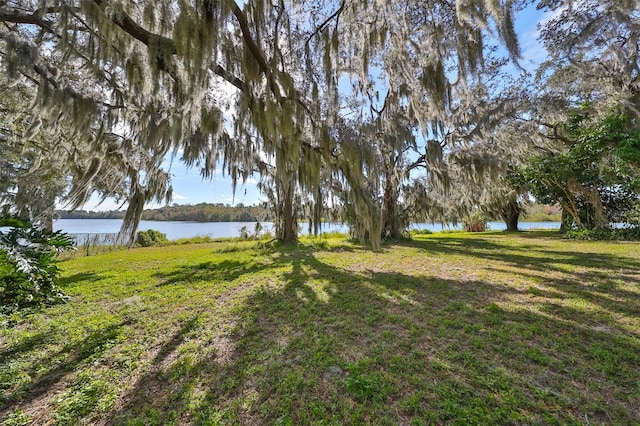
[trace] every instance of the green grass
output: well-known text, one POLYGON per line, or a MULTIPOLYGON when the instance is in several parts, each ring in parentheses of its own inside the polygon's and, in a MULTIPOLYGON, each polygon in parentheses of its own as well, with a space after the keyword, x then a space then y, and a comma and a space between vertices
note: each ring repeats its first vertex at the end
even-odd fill
POLYGON ((502 233, 418 235, 397 245, 386 245, 381 252, 367 251, 337 236, 303 240, 297 247, 265 246, 257 242, 230 241, 123 250, 62 261, 64 288, 73 300, 41 311, 5 319, 0 329, 0 417, 7 424, 178 424, 462 424, 640 424, 640 243, 563 241, 550 232, 502 233))

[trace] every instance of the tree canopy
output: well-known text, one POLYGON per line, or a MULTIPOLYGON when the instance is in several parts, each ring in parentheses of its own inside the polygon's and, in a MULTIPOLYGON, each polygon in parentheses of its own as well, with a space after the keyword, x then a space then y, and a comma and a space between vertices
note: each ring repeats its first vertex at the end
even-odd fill
MULTIPOLYGON (((469 160, 478 167, 448 167, 472 148, 487 154, 507 121, 516 118, 530 126, 523 134, 543 142, 568 104, 577 98, 608 99, 613 96, 628 108, 637 105, 637 13, 635 2, 537 2, 540 8, 559 11, 540 31, 551 58, 539 72, 539 81, 546 89, 533 93, 505 70, 509 63, 518 65, 520 50, 514 27, 515 14, 533 2, 522 0, 337 1, 259 0, 240 3, 228 0, 152 1, 93 0, 89 1, 2 1, 0 11, 3 64, 8 79, 31 89, 34 109, 33 129, 43 126, 53 135, 69 141, 69 149, 55 157, 70 178, 70 190, 63 195, 73 208, 81 206, 95 190, 104 197, 115 195, 128 205, 123 230, 134 234, 146 202, 171 200, 170 172, 160 166, 167 156, 177 157, 209 178, 217 166, 232 178, 235 185, 257 172, 261 177, 261 187, 274 207, 278 237, 295 240, 299 215, 318 222, 327 207, 341 208, 357 234, 377 246, 382 235, 395 235, 405 220, 394 202, 412 199, 424 207, 427 197, 423 186, 413 184, 418 168, 429 184, 447 197, 453 174, 495 174, 504 167, 490 169, 484 154, 469 160), (564 33, 571 35, 568 47, 560 42, 564 33)), ((509 152, 524 151, 515 142, 509 152)))
POLYGON ((638 211, 640 188, 640 130, 630 128, 630 120, 618 110, 611 111, 608 115, 600 119, 592 117, 587 108, 573 113, 570 120, 564 124, 563 129, 566 133, 566 142, 559 150, 530 158, 523 170, 523 175, 536 199, 549 204, 559 203, 575 224, 580 227, 590 229, 608 228, 615 223, 633 223, 638 220, 632 214, 638 211))

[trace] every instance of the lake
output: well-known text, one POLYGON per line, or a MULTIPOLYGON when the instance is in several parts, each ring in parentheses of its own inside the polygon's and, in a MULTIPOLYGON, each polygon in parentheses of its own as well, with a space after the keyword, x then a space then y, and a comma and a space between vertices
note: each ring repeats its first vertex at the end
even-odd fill
MULTIPOLYGON (((171 240, 201 236, 207 236, 216 238, 239 237, 241 227, 246 226, 249 232, 253 232, 256 222, 207 222, 161 221, 140 221, 139 231, 153 229, 163 233, 171 240)), ((115 233, 119 232, 122 223, 121 219, 59 219, 54 222, 54 230, 60 230, 72 234, 92 234, 115 233)), ((536 229, 559 229, 560 222, 522 222, 518 225, 521 230, 536 229)), ((439 224, 422 223, 410 225, 410 229, 428 229, 435 232, 445 229, 460 229, 462 225, 454 226, 443 226, 439 224)), ((349 228, 345 225, 334 223, 330 224, 326 223, 321 227, 321 232, 340 232, 347 233, 349 228)), ((507 227, 501 222, 489 222, 489 230, 503 230, 507 227)), ((273 224, 267 222, 262 223, 264 231, 273 231, 273 224)), ((300 229, 302 235, 308 234, 308 226, 302 222, 300 229)))

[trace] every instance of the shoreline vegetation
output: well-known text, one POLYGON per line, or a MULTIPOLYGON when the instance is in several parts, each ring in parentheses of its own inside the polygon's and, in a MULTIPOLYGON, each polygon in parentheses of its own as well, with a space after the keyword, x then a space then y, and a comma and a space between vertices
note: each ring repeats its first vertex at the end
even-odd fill
MULTIPOLYGON (((263 205, 254 205, 246 206, 240 203, 234 206, 227 205, 220 203, 215 204, 209 203, 202 203, 194 205, 180 205, 176 204, 155 209, 145 209, 140 219, 148 221, 178 221, 201 222, 258 222, 271 221, 272 218, 267 207, 263 205)), ((96 211, 77 210, 73 211, 57 210, 55 214, 57 218, 64 219, 123 219, 125 212, 121 210, 111 211, 96 211)))
POLYGON ((364 248, 341 236, 303 237, 296 246, 236 240, 118 250, 61 261, 62 287, 71 298, 67 303, 0 319, 0 420, 9 425, 44 424, 400 424, 637 424, 639 420, 640 387, 640 244, 566 240, 551 231, 529 231, 516 234, 499 232, 418 234, 410 240, 384 245, 378 253, 364 248))
MULTIPOLYGON (((201 222, 269 222, 273 220, 269 209, 263 205, 248 205, 238 204, 234 206, 220 203, 215 204, 207 203, 202 203, 194 205, 180 205, 176 204, 156 209, 145 210, 142 215, 142 220, 149 221, 178 221, 201 222)), ((561 210, 556 206, 532 204, 520 218, 520 222, 561 222, 561 210)), ((100 212, 81 210, 70 211, 64 210, 57 210, 55 214, 57 218, 64 219, 122 219, 125 211, 98 211, 100 212)))

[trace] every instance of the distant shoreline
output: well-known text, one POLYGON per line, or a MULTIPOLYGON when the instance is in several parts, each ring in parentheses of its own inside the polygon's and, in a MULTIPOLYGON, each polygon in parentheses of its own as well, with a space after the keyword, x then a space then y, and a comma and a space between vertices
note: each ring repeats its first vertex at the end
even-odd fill
MULTIPOLYGON (((150 222, 184 222, 207 223, 226 223, 233 222, 231 223, 254 222, 272 222, 272 220, 206 220, 176 219, 141 219, 150 222)), ((86 217, 64 216, 60 216, 53 220, 60 220, 58 219, 69 220, 122 220, 124 216, 116 217, 86 217)), ((560 218, 556 219, 553 218, 549 219, 529 219, 519 220, 518 223, 557 223, 561 222, 560 218)), ((340 222, 322 221, 324 223, 338 223, 340 222)), ((297 223, 307 223, 307 221, 300 221, 297 223)), ((488 222, 503 222, 498 220, 488 222)), ((434 224, 439 224, 438 222, 434 222, 434 224)))
MULTIPOLYGON (((200 223, 237 222, 270 222, 275 219, 269 209, 264 205, 253 205, 247 206, 240 204, 233 206, 222 204, 201 203, 194 205, 175 205, 152 209, 144 210, 141 219, 146 221, 163 222, 196 222, 200 223)), ((528 207, 526 214, 521 215, 519 222, 523 223, 540 222, 561 222, 561 211, 558 207, 554 207, 534 204, 528 207)), ((124 219, 125 211, 104 211, 100 212, 80 210, 71 211, 67 210, 57 210, 54 215, 60 219, 124 219)), ((497 220, 493 222, 501 222, 497 220)))

